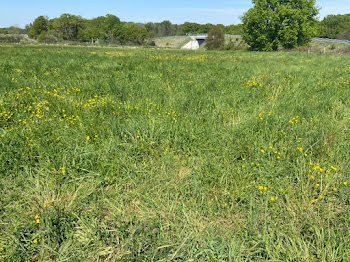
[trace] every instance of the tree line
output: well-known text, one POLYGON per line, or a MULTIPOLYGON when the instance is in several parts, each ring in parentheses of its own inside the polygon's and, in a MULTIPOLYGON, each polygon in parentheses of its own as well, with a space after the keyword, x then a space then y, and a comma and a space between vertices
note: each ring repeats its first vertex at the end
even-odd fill
POLYGON ((158 23, 143 23, 123 22, 117 16, 109 14, 91 19, 85 19, 80 16, 66 13, 56 18, 50 19, 46 16, 39 16, 30 24, 23 29, 14 26, 7 28, 0 28, 0 35, 23 34, 28 33, 29 37, 43 42, 74 41, 86 42, 91 41, 103 41, 108 43, 129 44, 145 44, 150 38, 194 34, 215 33, 211 40, 217 45, 218 39, 222 39, 222 34, 243 35, 245 42, 254 50, 276 50, 280 47, 291 48, 307 44, 315 36, 329 38, 350 39, 350 14, 344 15, 328 15, 321 21, 317 20, 318 9, 315 5, 315 0, 253 0, 254 7, 247 11, 242 18, 242 24, 225 26, 224 25, 202 24, 187 22, 180 24, 173 24, 168 20, 158 23))
MULTIPOLYGON (((172 36, 181 35, 207 33, 217 25, 208 23, 202 24, 187 22, 183 24, 173 24, 168 20, 158 23, 143 23, 123 22, 116 15, 109 14, 91 19, 85 19, 80 16, 69 14, 62 14, 61 17, 50 19, 46 16, 38 16, 31 24, 27 26, 29 37, 47 42, 64 40, 71 41, 93 41, 98 39, 107 42, 123 44, 130 43, 139 44, 143 44, 146 39, 150 39, 156 37, 172 36)), ((242 34, 242 25, 235 25, 223 26, 225 34, 242 34)))
POLYGON ((330 15, 326 17, 320 22, 319 27, 318 34, 320 37, 329 38, 333 38, 341 39, 350 40, 350 14, 345 14, 347 15, 330 15))

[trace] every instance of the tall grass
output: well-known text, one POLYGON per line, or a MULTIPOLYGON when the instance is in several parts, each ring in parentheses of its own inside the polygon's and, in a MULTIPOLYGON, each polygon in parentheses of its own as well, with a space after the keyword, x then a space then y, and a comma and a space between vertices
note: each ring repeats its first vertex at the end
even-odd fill
POLYGON ((350 261, 349 207, 350 85, 350 62, 347 57, 321 54, 224 52, 195 52, 160 50, 139 50, 67 47, 42 47, 0 46, 0 260, 11 261, 307 261, 350 261))

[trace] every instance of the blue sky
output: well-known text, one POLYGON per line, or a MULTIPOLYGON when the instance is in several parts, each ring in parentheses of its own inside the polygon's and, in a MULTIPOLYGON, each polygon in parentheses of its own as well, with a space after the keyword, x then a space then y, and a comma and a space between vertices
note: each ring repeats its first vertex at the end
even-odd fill
MULTIPOLYGON (((226 25, 240 23, 239 17, 252 6, 250 0, 180 0, 173 1, 149 0, 129 0, 131 1, 123 0, 58 0, 34 0, 30 1, 26 0, 2 0, 0 11, 0 27, 7 27, 13 25, 17 25, 22 27, 31 22, 39 15, 46 15, 51 18, 56 17, 63 13, 68 13, 80 15, 85 18, 91 18, 103 15, 109 13, 117 15, 123 21, 146 22, 159 22, 165 20, 169 20, 174 23, 182 23, 186 21, 201 23, 206 23, 208 22, 216 24, 221 23, 226 25)), ((318 0, 317 5, 321 8, 320 17, 330 14, 341 14, 350 13, 350 0, 318 0)))

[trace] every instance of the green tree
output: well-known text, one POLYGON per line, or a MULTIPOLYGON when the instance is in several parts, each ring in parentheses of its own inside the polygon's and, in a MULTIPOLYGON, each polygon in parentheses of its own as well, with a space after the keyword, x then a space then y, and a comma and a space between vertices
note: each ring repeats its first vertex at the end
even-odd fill
POLYGON ((114 32, 113 34, 115 27, 121 26, 120 25, 121 21, 120 20, 117 16, 109 14, 107 14, 103 22, 102 27, 103 39, 105 39, 109 41, 114 41, 114 32))
POLYGON ((183 33, 188 34, 196 34, 200 31, 200 27, 201 25, 196 23, 186 22, 181 26, 182 28, 183 33))
POLYGON ((242 35, 243 33, 243 28, 242 24, 237 24, 239 25, 233 25, 225 26, 225 29, 224 30, 225 34, 236 35, 242 35))
POLYGON ((29 37, 36 39, 43 33, 47 32, 48 30, 48 17, 44 16, 38 16, 31 25, 28 32, 29 37))
POLYGON ((346 14, 348 15, 330 15, 326 16, 320 23, 318 36, 322 37, 329 38, 344 38, 343 35, 347 33, 345 32, 350 29, 350 14, 346 14))
POLYGON ((248 10, 244 15, 242 19, 243 23, 243 37, 246 43, 250 46, 252 50, 262 50, 267 51, 276 50, 281 46, 285 48, 293 48, 298 46, 302 46, 310 42, 312 38, 316 33, 317 29, 317 22, 316 17, 319 11, 315 4, 315 0, 253 0, 254 7, 248 10))
POLYGON ((206 42, 206 46, 208 50, 212 50, 219 49, 223 48, 225 39, 224 34, 224 26, 222 25, 217 25, 209 31, 208 36, 206 42))
POLYGON ((215 27, 215 25, 208 23, 206 24, 200 25, 200 27, 198 33, 200 34, 204 34, 208 33, 211 29, 215 27))
POLYGON ((128 43, 136 44, 140 45, 143 44, 148 35, 146 28, 140 25, 133 23, 124 23, 119 26, 114 28, 114 35, 116 38, 122 45, 128 43))
POLYGON ((65 40, 68 40, 73 41, 78 39, 78 35, 80 30, 82 30, 84 22, 84 20, 82 17, 70 14, 62 14, 59 18, 51 19, 49 23, 49 27, 50 31, 51 32, 56 36, 65 40))

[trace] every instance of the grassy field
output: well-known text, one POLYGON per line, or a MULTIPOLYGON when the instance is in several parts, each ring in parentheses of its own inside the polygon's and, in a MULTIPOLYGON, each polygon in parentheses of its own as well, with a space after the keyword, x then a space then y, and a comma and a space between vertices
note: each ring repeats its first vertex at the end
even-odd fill
POLYGON ((23 46, 1 45, 0 53, 0 261, 350 261, 350 150, 350 61, 348 56, 325 54, 191 51, 65 47, 23 46))

